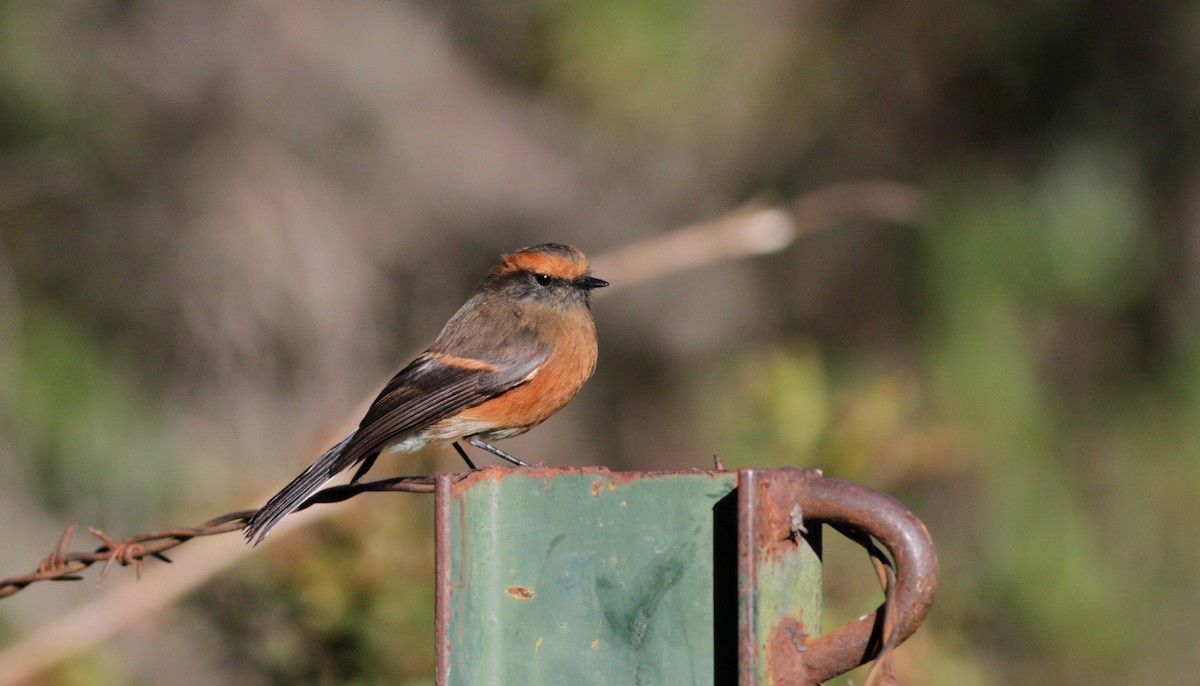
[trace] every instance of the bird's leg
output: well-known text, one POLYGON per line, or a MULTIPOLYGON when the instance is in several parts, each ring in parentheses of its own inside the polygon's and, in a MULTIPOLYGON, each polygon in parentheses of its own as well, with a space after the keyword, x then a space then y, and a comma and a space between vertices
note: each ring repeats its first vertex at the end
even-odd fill
POLYGON ((452 445, 465 462, 470 471, 475 471, 477 468, 467 455, 464 450, 456 440, 452 445))
POLYGON ((468 442, 474 446, 485 450, 515 465, 523 467, 530 467, 531 465, 503 451, 496 448, 475 436, 468 438, 468 442))

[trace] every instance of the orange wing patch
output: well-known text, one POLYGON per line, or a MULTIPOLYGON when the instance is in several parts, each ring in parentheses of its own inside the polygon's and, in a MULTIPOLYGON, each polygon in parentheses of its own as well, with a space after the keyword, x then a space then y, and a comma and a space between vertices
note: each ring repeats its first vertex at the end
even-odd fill
POLYGON ((461 369, 487 371, 497 371, 498 367, 485 361, 469 358, 456 356, 442 353, 429 352, 425 354, 430 360, 436 363, 461 369))

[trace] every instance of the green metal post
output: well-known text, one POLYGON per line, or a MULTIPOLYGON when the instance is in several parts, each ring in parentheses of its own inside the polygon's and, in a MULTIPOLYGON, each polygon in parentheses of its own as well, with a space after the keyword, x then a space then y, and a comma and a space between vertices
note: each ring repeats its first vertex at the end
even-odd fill
MULTIPOLYGON (((510 685, 534 686, 639 684, 673 686, 733 683, 737 670, 738 617, 736 472, 622 474, 600 469, 536 470, 491 470, 467 477, 439 495, 439 512, 448 527, 448 567, 442 595, 449 595, 445 654, 440 683, 465 686, 510 685)), ((819 616, 820 563, 815 553, 800 541, 807 553, 757 567, 759 596, 752 604, 754 623, 772 622, 784 615, 803 618, 814 632, 819 616)))

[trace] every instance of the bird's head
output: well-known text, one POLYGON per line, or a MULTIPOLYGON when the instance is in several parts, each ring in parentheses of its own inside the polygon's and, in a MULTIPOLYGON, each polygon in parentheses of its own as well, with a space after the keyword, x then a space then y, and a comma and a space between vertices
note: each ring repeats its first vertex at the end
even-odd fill
POLYGON ((591 275, 589 262, 583 253, 574 247, 555 243, 547 243, 526 248, 504 256, 501 264, 493 268, 486 282, 490 287, 501 289, 509 296, 523 300, 555 304, 563 304, 581 301, 586 302, 591 289, 609 286, 608 282, 591 275))

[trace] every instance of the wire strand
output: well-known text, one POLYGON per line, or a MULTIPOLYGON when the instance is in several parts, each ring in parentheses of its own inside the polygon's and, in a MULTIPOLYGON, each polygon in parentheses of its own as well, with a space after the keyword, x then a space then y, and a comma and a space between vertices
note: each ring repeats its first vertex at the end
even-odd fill
MULTIPOLYGON (((0 580, 0 599, 9 597, 35 583, 46 581, 70 581, 81 580, 80 572, 97 563, 104 563, 96 584, 102 584, 113 565, 133 566, 140 580, 146 558, 151 557, 167 563, 172 562, 164 553, 194 538, 216 535, 242 530, 257 510, 242 510, 215 517, 198 526, 162 529, 116 539, 97 528, 88 528, 89 532, 101 541, 102 545, 92 550, 69 551, 71 539, 77 528, 77 521, 68 525, 51 553, 41 560, 35 572, 0 580)), ((296 511, 315 505, 342 502, 365 492, 400 492, 433 493, 433 476, 404 476, 388 479, 327 487, 310 496, 296 511)))

